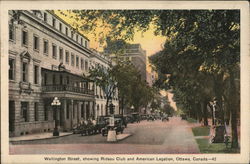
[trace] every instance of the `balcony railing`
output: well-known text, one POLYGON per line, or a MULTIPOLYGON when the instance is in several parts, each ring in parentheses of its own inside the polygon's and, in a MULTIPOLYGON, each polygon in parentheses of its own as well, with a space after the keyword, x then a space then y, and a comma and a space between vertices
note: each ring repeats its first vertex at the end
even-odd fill
POLYGON ((94 91, 89 89, 78 87, 66 85, 47 85, 42 87, 43 92, 49 92, 62 91, 66 91, 78 93, 87 94, 94 95, 94 91))

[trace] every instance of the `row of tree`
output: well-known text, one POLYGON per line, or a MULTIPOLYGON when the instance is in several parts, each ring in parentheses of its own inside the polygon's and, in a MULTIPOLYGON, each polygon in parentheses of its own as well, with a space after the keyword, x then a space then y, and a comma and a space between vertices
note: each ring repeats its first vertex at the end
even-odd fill
POLYGON ((78 10, 73 11, 78 19, 81 18, 82 23, 81 29, 86 31, 94 31, 97 24, 101 24, 106 28, 112 29, 107 32, 100 35, 104 37, 112 35, 112 39, 133 39, 135 32, 139 31, 146 32, 153 24, 155 35, 165 36, 167 40, 162 50, 150 58, 152 64, 159 75, 159 80, 155 83, 159 88, 168 89, 172 89, 175 95, 175 99, 179 107, 188 112, 203 118, 206 126, 207 124, 207 106, 212 99, 216 97, 220 111, 221 111, 220 118, 224 122, 225 112, 231 116, 232 138, 232 148, 238 147, 237 123, 237 114, 240 110, 239 87, 240 53, 240 10, 78 10))

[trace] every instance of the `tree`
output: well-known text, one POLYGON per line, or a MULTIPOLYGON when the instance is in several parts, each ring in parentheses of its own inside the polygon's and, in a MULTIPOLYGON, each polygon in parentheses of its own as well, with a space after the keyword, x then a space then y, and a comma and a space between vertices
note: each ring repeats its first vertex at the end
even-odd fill
POLYGON ((105 107, 106 111, 106 116, 108 113, 108 107, 109 103, 112 99, 114 93, 117 87, 116 81, 115 81, 113 77, 111 68, 104 69, 104 68, 98 65, 98 66, 93 69, 90 70, 90 74, 89 74, 88 78, 93 79, 91 80, 95 81, 96 86, 98 86, 104 91, 106 98, 106 103, 105 107))

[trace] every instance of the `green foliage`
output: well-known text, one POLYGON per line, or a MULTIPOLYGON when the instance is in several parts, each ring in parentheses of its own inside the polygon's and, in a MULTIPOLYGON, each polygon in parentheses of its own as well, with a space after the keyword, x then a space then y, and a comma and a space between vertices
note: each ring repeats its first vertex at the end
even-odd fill
POLYGON ((210 127, 194 127, 196 128, 192 128, 192 133, 193 131, 194 136, 209 136, 210 132, 210 127))
MULTIPOLYGON (((206 138, 202 139, 196 139, 196 141, 199 147, 201 153, 210 153, 208 154, 217 153, 240 153, 240 149, 228 148, 227 149, 225 143, 214 143, 210 144, 208 139, 204 139, 206 138)), ((230 147, 230 143, 229 146, 227 147, 230 147)))

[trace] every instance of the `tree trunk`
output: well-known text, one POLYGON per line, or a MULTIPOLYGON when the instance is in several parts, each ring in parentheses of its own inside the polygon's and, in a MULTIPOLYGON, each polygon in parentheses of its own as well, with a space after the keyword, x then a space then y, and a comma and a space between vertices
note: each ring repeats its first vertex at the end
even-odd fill
POLYGON ((223 124, 224 126, 224 112, 222 103, 223 99, 222 101, 223 91, 223 86, 222 81, 223 83, 223 78, 224 74, 223 73, 217 76, 216 77, 214 80, 214 90, 216 97, 217 101, 217 105, 219 109, 219 114, 222 126, 223 124))
POLYGON ((204 125, 204 126, 208 126, 208 122, 207 109, 207 102, 205 99, 201 104, 202 109, 203 113, 204 125))
POLYGON ((235 80, 234 73, 233 71, 230 71, 230 89, 229 102, 229 106, 231 113, 231 121, 232 137, 232 141, 231 148, 238 148, 238 141, 237 124, 237 109, 239 108, 239 104, 236 102, 238 102, 237 97, 238 97, 237 94, 238 94, 236 90, 235 80))

